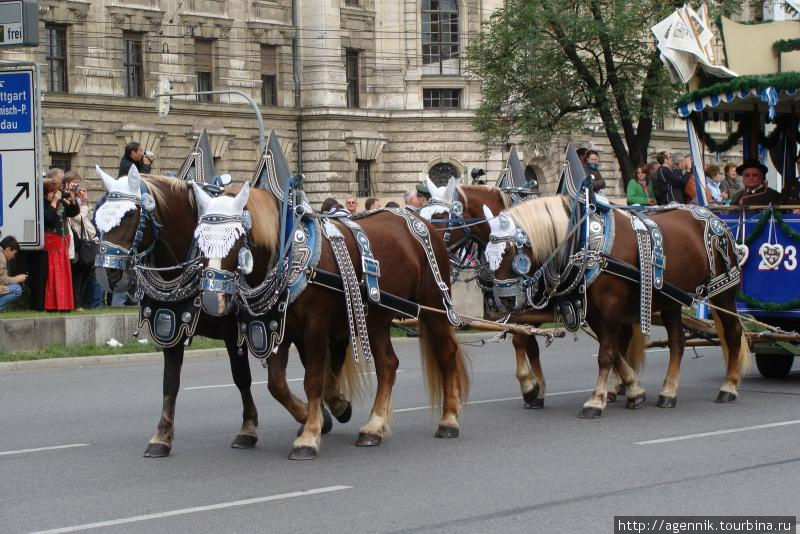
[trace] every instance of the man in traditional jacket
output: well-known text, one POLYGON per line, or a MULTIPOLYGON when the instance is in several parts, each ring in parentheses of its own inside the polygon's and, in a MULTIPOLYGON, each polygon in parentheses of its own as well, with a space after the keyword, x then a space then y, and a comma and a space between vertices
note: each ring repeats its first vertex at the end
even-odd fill
POLYGON ((780 200, 780 194, 775 190, 767 186, 766 179, 767 167, 761 164, 755 157, 747 160, 736 168, 736 172, 742 177, 745 189, 736 194, 732 199, 731 204, 746 208, 753 205, 760 205, 777 204, 780 200))

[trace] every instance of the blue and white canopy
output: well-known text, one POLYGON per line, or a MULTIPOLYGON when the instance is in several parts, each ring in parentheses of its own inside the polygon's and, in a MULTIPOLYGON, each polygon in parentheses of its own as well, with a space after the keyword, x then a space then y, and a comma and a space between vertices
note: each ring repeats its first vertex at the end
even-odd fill
POLYGON ((762 89, 754 88, 726 92, 716 95, 698 98, 691 102, 677 105, 677 114, 684 119, 694 112, 701 112, 709 108, 724 107, 726 111, 751 111, 753 103, 762 103, 766 104, 770 119, 774 119, 778 105, 788 99, 793 99, 798 93, 798 88, 793 88, 778 90, 772 87, 762 89))

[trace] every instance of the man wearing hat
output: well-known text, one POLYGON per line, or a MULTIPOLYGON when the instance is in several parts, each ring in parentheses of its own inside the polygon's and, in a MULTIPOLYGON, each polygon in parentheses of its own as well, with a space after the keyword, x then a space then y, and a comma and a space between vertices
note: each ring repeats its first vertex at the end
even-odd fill
POLYGON ((432 197, 426 185, 422 183, 418 183, 416 186, 417 200, 417 208, 420 209, 424 207, 428 204, 428 200, 432 197))
POLYGON ((736 172, 742 177, 745 189, 734 196, 731 201, 731 205, 737 205, 744 208, 754 205, 766 205, 780 202, 780 194, 775 190, 767 186, 766 179, 767 167, 761 164, 755 157, 747 160, 741 165, 736 168, 736 172))

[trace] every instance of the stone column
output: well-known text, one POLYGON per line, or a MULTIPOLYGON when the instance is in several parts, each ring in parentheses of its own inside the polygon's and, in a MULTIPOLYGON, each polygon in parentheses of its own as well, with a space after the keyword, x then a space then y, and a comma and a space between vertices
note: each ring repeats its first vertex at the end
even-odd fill
POLYGON ((302 67, 302 107, 346 107, 346 81, 344 61, 341 42, 341 26, 340 5, 342 0, 299 0, 299 10, 300 51, 302 67))

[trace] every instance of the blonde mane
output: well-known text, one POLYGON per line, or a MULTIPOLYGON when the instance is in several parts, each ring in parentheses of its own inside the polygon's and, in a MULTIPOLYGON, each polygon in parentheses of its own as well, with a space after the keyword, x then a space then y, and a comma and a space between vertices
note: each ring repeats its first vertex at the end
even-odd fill
POLYGON ((188 182, 176 178, 156 175, 142 175, 142 179, 148 184, 148 190, 152 196, 158 209, 163 210, 163 214, 168 214, 175 206, 174 202, 170 202, 169 195, 171 193, 188 196, 190 204, 195 210, 195 201, 194 196, 189 186, 188 182))
MULTIPOLYGON (((272 193, 262 189, 252 188, 250 191, 247 208, 251 215, 252 221, 252 225, 251 234, 253 242, 257 245, 263 246, 273 253, 277 251, 279 242, 280 222, 280 214, 276 200, 272 193)), ((242 188, 238 187, 230 188, 230 194, 236 194, 242 188)))
POLYGON ((567 206, 562 196, 551 196, 533 199, 508 209, 507 213, 512 219, 516 225, 524 230, 530 239, 533 261, 542 264, 565 238, 569 228, 569 216, 567 206))

